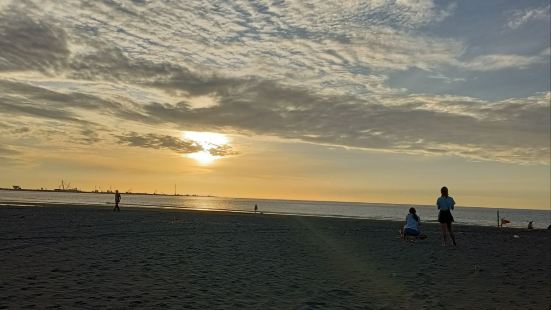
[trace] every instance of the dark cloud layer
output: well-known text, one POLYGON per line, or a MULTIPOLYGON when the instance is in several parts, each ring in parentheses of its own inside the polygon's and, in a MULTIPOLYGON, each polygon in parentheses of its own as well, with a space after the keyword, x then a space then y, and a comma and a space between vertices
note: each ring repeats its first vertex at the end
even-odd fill
POLYGON ((117 135, 119 142, 131 146, 158 149, 168 149, 176 152, 185 154, 198 152, 203 150, 201 146, 192 141, 188 141, 175 137, 166 135, 162 135, 150 133, 143 135, 136 132, 131 132, 124 135, 117 135))
MULTIPOLYGON (((387 149, 399 151, 425 151, 431 153, 440 153, 448 150, 451 144, 468 146, 463 150, 458 151, 457 155, 473 156, 469 148, 479 152, 484 149, 505 151, 510 150, 512 158, 529 160, 532 151, 535 158, 545 159, 545 151, 549 150, 548 134, 549 130, 549 106, 537 104, 512 104, 502 103, 487 109, 490 117, 480 119, 472 116, 422 109, 422 105, 413 101, 409 104, 395 107, 354 101, 347 98, 328 98, 318 97, 303 91, 283 88, 265 83, 262 85, 241 85, 241 92, 234 96, 222 96, 219 106, 201 109, 193 109, 184 103, 175 105, 163 104, 149 104, 144 107, 145 113, 158 122, 174 123, 183 126, 191 124, 206 124, 223 128, 235 128, 263 134, 326 144, 373 149, 387 149), (517 148, 530 151, 519 154, 512 148, 517 148), (543 154, 537 154, 536 150, 544 150, 543 154)), ((493 151, 487 153, 481 152, 478 156, 492 156, 493 151)), ((216 91, 218 97, 226 91, 216 91)), ((474 110, 480 115, 484 112, 474 110)))
POLYGON ((79 93, 63 93, 32 85, 0 79, 0 112, 12 115, 24 115, 39 118, 49 119, 82 124, 92 124, 89 120, 80 118, 78 114, 68 109, 72 108, 88 110, 92 109, 97 110, 107 110, 120 107, 120 104, 105 100, 95 96, 79 93))
POLYGON ((70 53, 67 46, 66 35, 63 29, 56 27, 44 20, 36 20, 29 17, 22 9, 15 8, 0 13, 0 71, 23 70, 36 70, 46 72, 53 70, 59 70, 63 67, 66 60, 70 53))
POLYGON ((208 151, 211 155, 224 157, 237 154, 230 145, 214 145, 210 148, 206 149, 202 146, 194 141, 182 139, 177 137, 166 135, 161 135, 152 133, 144 134, 140 134, 136 132, 132 132, 121 135, 115 135, 119 142, 131 146, 156 149, 166 149, 174 151, 181 154, 188 154, 203 151, 208 151))
POLYGON ((5 113, 11 115, 18 115, 18 114, 30 116, 57 120, 61 121, 78 122, 78 120, 73 113, 51 107, 41 107, 33 105, 32 103, 28 104, 22 103, 17 100, 10 100, 7 98, 2 98, 0 106, 0 113, 5 113))
POLYGON ((223 157, 227 156, 236 155, 238 154, 238 152, 234 150, 232 146, 228 145, 218 145, 220 146, 216 146, 208 150, 209 153, 214 156, 218 156, 223 157))

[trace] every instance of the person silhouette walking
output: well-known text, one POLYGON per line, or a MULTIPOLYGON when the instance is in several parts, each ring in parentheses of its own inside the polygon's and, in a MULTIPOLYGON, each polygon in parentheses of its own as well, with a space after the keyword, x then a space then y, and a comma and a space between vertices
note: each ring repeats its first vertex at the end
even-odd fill
POLYGON ((113 212, 118 211, 116 212, 120 212, 119 204, 121 199, 121 195, 117 189, 115 192, 115 206, 113 210, 113 212))

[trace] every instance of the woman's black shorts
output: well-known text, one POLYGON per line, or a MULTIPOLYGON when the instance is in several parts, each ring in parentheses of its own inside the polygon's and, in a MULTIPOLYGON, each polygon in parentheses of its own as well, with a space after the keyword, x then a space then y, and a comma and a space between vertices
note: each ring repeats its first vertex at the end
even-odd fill
POLYGON ((443 223, 449 223, 454 222, 454 219, 452 215, 450 210, 441 210, 439 213, 438 218, 438 222, 443 223))

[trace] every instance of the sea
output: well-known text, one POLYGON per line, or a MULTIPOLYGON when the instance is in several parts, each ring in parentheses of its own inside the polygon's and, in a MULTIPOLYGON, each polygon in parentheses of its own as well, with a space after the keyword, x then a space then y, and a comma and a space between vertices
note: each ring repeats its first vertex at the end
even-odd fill
MULTIPOLYGON (((253 212, 255 204, 258 205, 258 211, 267 214, 367 219, 382 220, 403 221, 410 207, 415 207, 423 222, 437 222, 437 210, 435 206, 404 204, 365 203, 355 202, 311 201, 267 199, 237 198, 190 196, 151 195, 129 194, 122 193, 121 207, 156 208, 233 212, 246 213, 253 212)), ((526 228, 529 221, 533 221, 534 228, 546 229, 551 223, 551 210, 507 209, 456 206, 453 212, 456 224, 460 224, 484 226, 497 226, 497 211, 501 217, 511 222, 506 227, 526 228)), ((39 204, 41 203, 54 204, 97 205, 114 206, 114 195, 110 193, 56 192, 40 191, 0 190, 0 207, 12 205, 26 206, 25 203, 39 204)))

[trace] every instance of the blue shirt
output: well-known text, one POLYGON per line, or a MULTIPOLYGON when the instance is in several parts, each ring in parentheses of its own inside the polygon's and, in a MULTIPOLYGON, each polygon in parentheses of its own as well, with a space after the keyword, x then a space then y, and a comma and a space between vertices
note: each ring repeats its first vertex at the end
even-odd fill
POLYGON ((419 229, 420 223, 416 220, 412 214, 408 214, 406 217, 406 223, 404 227, 404 229, 413 229, 417 231, 421 230, 419 229))
POLYGON ((442 196, 440 197, 439 197, 436 203, 438 209, 442 211, 453 210, 454 208, 455 203, 454 199, 450 196, 446 197, 442 196))

